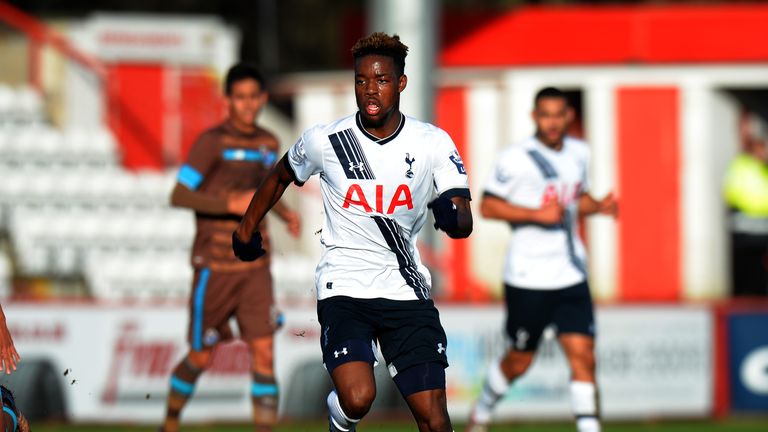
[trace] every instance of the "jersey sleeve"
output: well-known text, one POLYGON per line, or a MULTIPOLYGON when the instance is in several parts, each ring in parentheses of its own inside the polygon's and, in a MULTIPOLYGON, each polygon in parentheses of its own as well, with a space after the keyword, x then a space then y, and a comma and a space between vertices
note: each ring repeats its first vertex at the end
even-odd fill
POLYGON ((297 185, 303 185, 312 175, 320 173, 323 169, 322 153, 323 141, 317 138, 316 127, 306 131, 288 151, 287 155, 287 159, 289 167, 292 171, 297 185))
POLYGON ((216 151, 215 138, 211 132, 207 132, 200 135, 191 148, 185 162, 180 168, 177 178, 178 182, 193 191, 197 190, 203 182, 210 171, 217 161, 218 155, 216 151))
POLYGON ((508 151, 503 153, 498 159, 492 173, 489 176, 485 183, 483 191, 484 195, 491 195, 502 199, 507 200, 511 197, 520 177, 513 157, 511 153, 508 151))
POLYGON ((471 199, 471 197, 466 169, 462 159, 454 143, 448 134, 443 131, 440 131, 436 148, 436 152, 433 156, 433 177, 435 190, 438 195, 445 198, 460 197, 471 199))

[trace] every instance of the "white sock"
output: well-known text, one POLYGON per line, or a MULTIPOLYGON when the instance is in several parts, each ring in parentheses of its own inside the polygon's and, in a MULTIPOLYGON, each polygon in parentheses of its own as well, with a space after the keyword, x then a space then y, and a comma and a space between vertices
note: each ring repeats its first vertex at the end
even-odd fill
POLYGON ((490 367, 480 395, 473 409, 472 416, 473 421, 480 424, 486 424, 490 422, 493 409, 498 402, 506 393, 510 385, 500 368, 500 364, 497 360, 490 367))
POLYGON ((573 381, 570 385, 571 400, 574 414, 576 418, 576 423, 578 432, 600 432, 601 428, 598 417, 597 392, 595 385, 593 383, 581 381, 573 381))
POLYGON ((350 432, 355 431, 356 424, 361 420, 359 419, 352 419, 345 414, 342 409, 339 402, 338 395, 335 390, 332 390, 327 397, 327 403, 330 415, 330 430, 333 432, 350 432))

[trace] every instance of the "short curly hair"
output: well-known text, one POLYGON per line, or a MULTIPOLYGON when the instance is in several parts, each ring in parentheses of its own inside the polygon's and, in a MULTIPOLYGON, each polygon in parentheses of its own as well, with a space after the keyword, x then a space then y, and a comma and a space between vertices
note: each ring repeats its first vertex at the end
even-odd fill
POLYGON ((360 39, 354 45, 351 50, 354 59, 356 60, 368 55, 380 55, 392 58, 398 70, 399 75, 404 75, 405 59, 408 53, 408 47, 401 42, 399 36, 395 34, 391 36, 382 32, 375 32, 368 36, 360 39))

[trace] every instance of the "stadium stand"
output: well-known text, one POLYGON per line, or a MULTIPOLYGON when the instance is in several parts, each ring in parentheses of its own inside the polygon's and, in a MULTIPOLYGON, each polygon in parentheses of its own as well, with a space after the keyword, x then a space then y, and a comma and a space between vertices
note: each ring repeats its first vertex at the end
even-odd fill
POLYGON ((43 99, 30 87, 15 88, 0 84, 0 169, 4 173, 0 186, 0 228, 9 240, 9 255, 0 256, 0 285, 8 292, 13 269, 20 276, 83 279, 93 297, 101 299, 165 298, 180 299, 187 295, 192 276, 188 253, 194 233, 194 221, 191 212, 169 208, 168 198, 175 181, 175 172, 129 172, 119 165, 119 151, 108 129, 74 129, 61 131, 45 122, 43 99))
MULTIPOLYGON (((0 83, 0 170, 4 174, 0 186, 0 231, 8 240, 7 254, 0 255, 0 294, 10 294, 12 276, 55 278, 61 280, 82 281, 93 298, 103 300, 128 300, 177 301, 187 298, 193 274, 189 262, 189 252, 195 231, 193 213, 169 207, 169 195, 176 181, 176 170, 158 171, 129 171, 121 166, 119 147, 107 128, 59 130, 46 121, 44 99, 30 87, 15 88, 0 83)), ((276 256, 273 261, 273 271, 283 293, 307 293, 307 276, 314 273, 314 260, 301 256, 276 256)))

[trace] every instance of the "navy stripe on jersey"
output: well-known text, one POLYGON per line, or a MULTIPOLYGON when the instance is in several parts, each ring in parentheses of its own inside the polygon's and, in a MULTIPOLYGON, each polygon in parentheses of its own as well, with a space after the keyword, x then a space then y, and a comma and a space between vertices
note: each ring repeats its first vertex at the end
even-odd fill
POLYGON ((329 135, 329 139, 345 174, 348 179, 369 180, 376 179, 359 142, 351 129, 349 129, 329 135))
POLYGON ((577 256, 575 248, 575 243, 573 233, 571 228, 573 216, 570 211, 564 211, 564 221, 563 223, 567 239, 567 243, 568 253, 570 259, 572 263, 586 278, 587 275, 587 269, 585 263, 577 256))
POLYGON ((399 266, 399 270, 401 275, 409 286, 413 288, 418 299, 429 299, 429 287, 424 277, 419 271, 416 265, 415 260, 409 251, 408 244, 402 233, 398 224, 394 220, 380 216, 372 216, 389 247, 396 256, 399 266))
POLYGON ((545 179, 556 179, 558 176, 557 172, 541 153, 536 150, 532 149, 527 151, 529 155, 538 168, 545 179))

